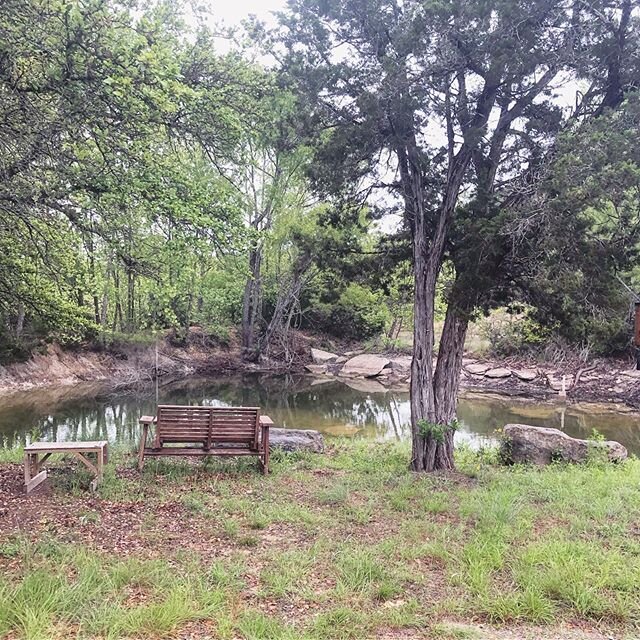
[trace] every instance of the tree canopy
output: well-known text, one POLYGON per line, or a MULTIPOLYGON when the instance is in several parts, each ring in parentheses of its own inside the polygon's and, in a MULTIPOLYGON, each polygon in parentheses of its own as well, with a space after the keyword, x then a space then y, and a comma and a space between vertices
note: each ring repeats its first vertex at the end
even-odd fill
POLYGON ((0 9, 0 355, 3 361, 26 356, 46 340, 102 346, 119 337, 170 329, 182 340, 196 324, 223 341, 237 326, 245 359, 293 366, 292 328, 305 329, 352 341, 384 333, 393 342, 404 328, 413 328, 412 403, 413 469, 451 469, 459 374, 469 322, 501 306, 526 305, 541 332, 612 353, 628 348, 627 308, 637 277, 640 220, 638 136, 639 18, 631 0, 597 0, 588 4, 557 0, 446 0, 290 0, 273 31, 255 24, 234 37, 226 54, 216 48, 216 34, 185 5, 160 1, 141 5, 113 0, 5 0, 0 9), (396 213, 401 221, 395 229, 387 221, 396 213), (268 63, 246 52, 268 53, 268 63))

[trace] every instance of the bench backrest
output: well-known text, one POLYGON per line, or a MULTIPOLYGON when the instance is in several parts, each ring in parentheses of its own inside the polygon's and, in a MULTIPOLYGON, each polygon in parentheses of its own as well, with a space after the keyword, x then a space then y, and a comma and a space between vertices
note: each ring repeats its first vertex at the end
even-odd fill
POLYGON ((253 449, 257 448, 260 430, 260 409, 256 407, 216 407, 162 405, 158 407, 156 434, 160 443, 201 443, 207 449, 221 444, 246 446, 253 449))

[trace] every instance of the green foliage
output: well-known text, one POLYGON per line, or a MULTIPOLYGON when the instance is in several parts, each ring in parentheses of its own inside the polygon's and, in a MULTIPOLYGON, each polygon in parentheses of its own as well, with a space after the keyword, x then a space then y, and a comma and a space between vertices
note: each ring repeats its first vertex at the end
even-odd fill
MULTIPOLYGON (((308 319, 312 326, 318 329, 338 336, 342 336, 354 339, 364 339, 379 334, 384 328, 389 318, 389 312, 384 303, 382 295, 358 283, 349 283, 334 303, 328 302, 314 301, 308 319)), ((331 295, 335 293, 329 289, 326 294, 331 295)))
POLYGON ((541 217, 521 247, 524 253, 531 252, 537 259, 523 282, 528 299, 534 307, 533 317, 543 326, 553 326, 560 336, 571 342, 589 346, 597 353, 616 353, 628 348, 632 334, 629 310, 633 297, 628 288, 638 285, 633 276, 640 249, 639 224, 640 153, 634 137, 640 123, 640 96, 632 94, 614 110, 604 112, 601 116, 562 136, 559 140, 556 158, 536 194, 537 204, 524 204, 517 215, 528 216, 532 205, 538 207, 542 201, 549 215, 541 217))
POLYGON ((535 350, 545 343, 551 332, 551 327, 544 328, 533 318, 534 310, 526 305, 511 305, 507 308, 502 308, 491 312, 489 316, 478 321, 480 336, 488 341, 491 354, 498 356, 508 356, 525 352, 529 350, 535 350))
POLYGON ((429 437, 439 443, 444 443, 446 435, 449 433, 455 432, 459 426, 457 420, 453 420, 450 424, 444 424, 434 423, 424 419, 418 421, 418 431, 421 436, 425 438, 429 437))

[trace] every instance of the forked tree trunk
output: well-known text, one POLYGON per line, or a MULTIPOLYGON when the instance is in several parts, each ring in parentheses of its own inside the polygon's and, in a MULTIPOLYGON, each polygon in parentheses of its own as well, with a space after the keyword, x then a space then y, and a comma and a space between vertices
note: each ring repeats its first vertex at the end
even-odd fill
POLYGON ((433 379, 434 313, 437 273, 437 265, 431 260, 423 215, 416 215, 414 234, 414 278, 415 286, 414 309, 414 332, 413 357, 411 371, 410 396, 412 428, 412 453, 411 468, 416 471, 429 471, 451 468, 453 462, 448 455, 448 449, 440 447, 436 435, 431 427, 436 424, 436 412, 433 379))
POLYGON ((456 203, 462 179, 471 154, 459 152, 452 164, 448 185, 435 229, 429 229, 420 190, 414 189, 414 194, 419 194, 421 199, 415 198, 413 236, 414 280, 415 287, 414 302, 414 339, 410 394, 412 433, 412 453, 411 468, 416 471, 426 472, 442 470, 446 471, 454 469, 452 423, 457 402, 457 384, 454 380, 459 374, 462 352, 449 354, 447 349, 460 341, 461 327, 452 318, 441 351, 445 361, 440 366, 442 373, 436 378, 433 371, 434 321, 437 278, 442 262, 446 237, 456 203))
MULTIPOLYGON (((439 353, 435 373, 432 366, 433 332, 419 331, 421 316, 432 318, 429 326, 433 327, 433 306, 425 303, 416 293, 416 304, 415 312, 419 321, 414 324, 414 359, 412 365, 411 392, 413 447, 412 469, 418 471, 450 470, 454 468, 454 430, 451 425, 456 416, 459 382, 466 334, 468 326, 468 317, 459 313, 452 304, 448 307, 439 348, 439 353), (427 416, 417 421, 416 416, 427 416), (422 304, 422 309, 418 310, 417 305, 422 304)), ((422 291, 430 291, 430 284, 428 278, 422 291)), ((416 292, 419 283, 416 276, 416 292)))

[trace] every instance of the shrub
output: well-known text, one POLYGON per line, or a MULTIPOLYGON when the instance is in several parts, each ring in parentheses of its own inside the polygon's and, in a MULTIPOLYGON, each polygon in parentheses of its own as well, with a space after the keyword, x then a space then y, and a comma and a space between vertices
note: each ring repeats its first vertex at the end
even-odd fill
POLYGON ((490 352, 497 356, 508 356, 535 348, 543 344, 548 336, 548 331, 535 321, 531 315, 532 308, 524 306, 497 309, 479 322, 479 332, 489 343, 490 352))
POLYGON ((337 303, 333 308, 330 317, 331 326, 330 331, 337 335, 357 339, 367 338, 379 333, 383 330, 388 319, 388 311, 382 300, 380 295, 361 285, 351 283, 342 293, 337 303))

